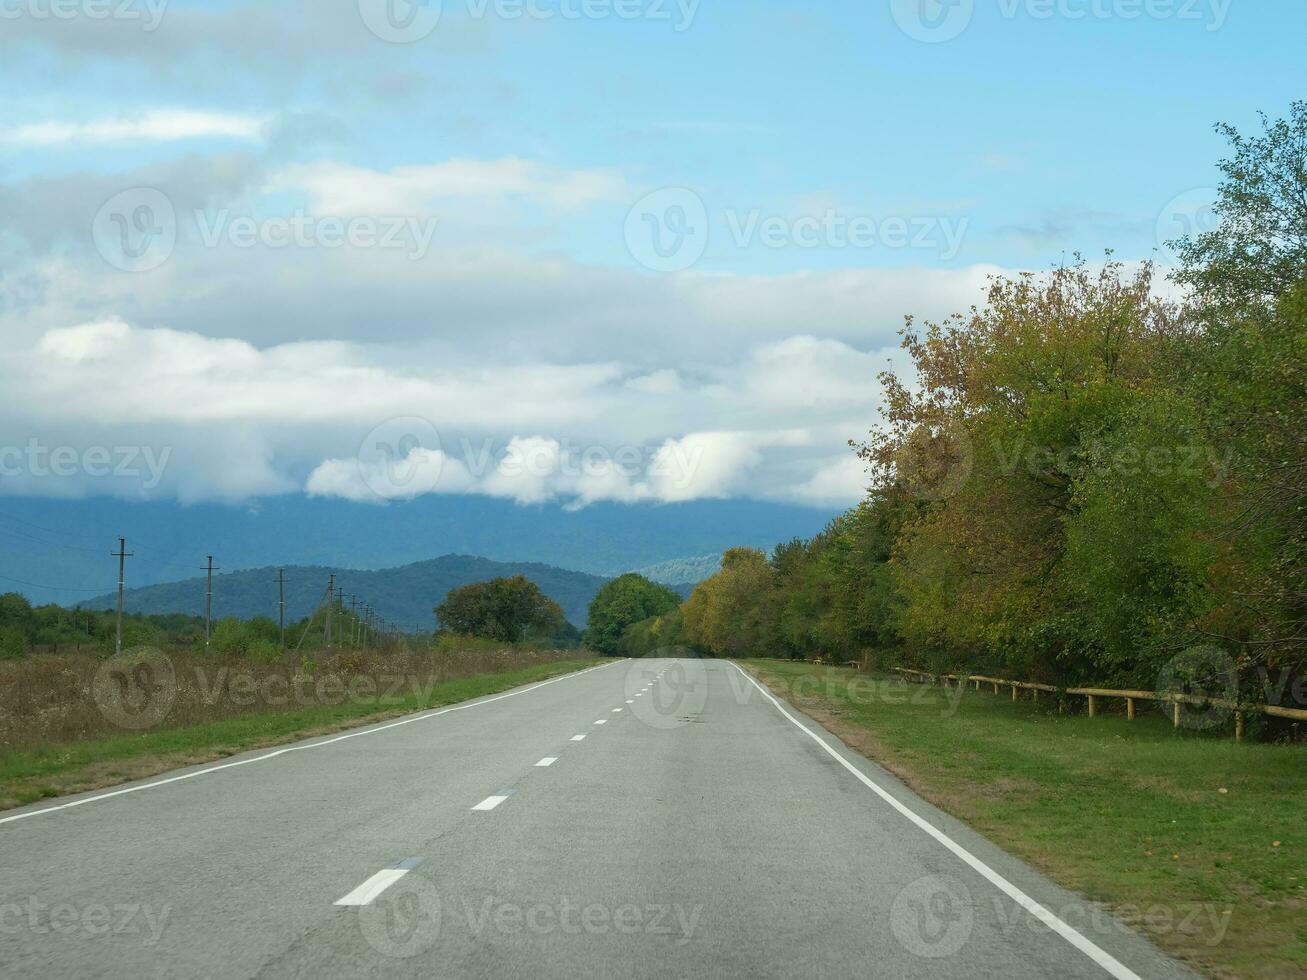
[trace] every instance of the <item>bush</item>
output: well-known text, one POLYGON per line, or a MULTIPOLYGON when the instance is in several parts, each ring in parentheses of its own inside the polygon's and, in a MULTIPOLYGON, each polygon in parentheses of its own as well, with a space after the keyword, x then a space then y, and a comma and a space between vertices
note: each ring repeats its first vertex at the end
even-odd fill
POLYGON ((10 626, 0 627, 0 660, 20 660, 27 657, 29 649, 26 637, 18 628, 10 626))
POLYGON ((227 655, 247 655, 251 644, 250 630, 245 623, 233 618, 221 619, 214 627, 209 648, 212 653, 227 655))
POLYGON ((264 663, 275 663, 282 659, 284 653, 279 641, 258 637, 251 641, 248 647, 247 654, 251 659, 264 663))

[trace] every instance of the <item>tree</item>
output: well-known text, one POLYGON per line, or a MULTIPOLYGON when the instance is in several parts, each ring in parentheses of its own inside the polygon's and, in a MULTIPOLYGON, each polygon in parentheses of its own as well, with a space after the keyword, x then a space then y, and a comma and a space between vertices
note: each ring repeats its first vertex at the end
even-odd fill
POLYGON ((684 628, 686 638, 697 647, 716 656, 762 656, 774 651, 777 645, 776 610, 773 601, 774 573, 763 551, 747 548, 736 548, 725 551, 721 571, 698 585, 684 607, 684 628))
POLYGON ((30 639, 36 627, 37 623, 33 610, 28 600, 22 595, 18 593, 7 593, 0 596, 0 627, 6 627, 16 630, 26 638, 30 639))
POLYGON ((1218 164, 1224 175, 1214 210, 1221 223, 1212 231, 1173 243, 1184 264, 1176 279, 1194 288, 1201 301, 1217 308, 1239 307, 1249 302, 1271 302, 1295 285, 1307 269, 1307 100, 1291 103, 1289 118, 1272 122, 1263 114, 1263 136, 1246 138, 1229 124, 1218 124, 1215 129, 1229 140, 1234 155, 1218 164))
POLYGON ((1081 262, 1040 277, 995 278, 985 307, 917 332, 910 320, 903 344, 914 359, 919 385, 885 374, 887 428, 863 447, 880 491, 916 500, 900 530, 891 567, 901 602, 895 625, 923 659, 945 653, 957 663, 1024 673, 1135 668, 1134 653, 1159 649, 1195 614, 1193 576, 1204 574, 1193 550, 1168 537, 1201 531, 1186 520, 1202 507, 1202 470, 1173 494, 1165 485, 1177 461, 1203 458, 1187 451, 1201 444, 1201 435, 1182 423, 1198 413, 1171 381, 1174 363, 1194 334, 1181 309, 1155 298, 1151 266, 1132 274, 1110 260, 1098 274, 1081 262), (1126 500, 1136 506, 1174 508, 1148 527, 1155 550, 1141 553, 1128 525, 1107 526, 1126 500), (1082 546, 1123 573, 1090 581, 1075 573, 1074 548, 1082 546), (1124 550, 1105 556, 1091 533, 1067 536, 1078 525, 1108 533, 1124 550), (1155 601, 1126 592, 1143 586, 1155 590, 1155 601), (1108 607, 1117 610, 1109 631, 1098 613, 1108 607))
POLYGON ((617 655, 623 635, 628 628, 637 623, 668 613, 680 605, 680 598, 675 592, 636 573, 628 573, 610 581, 601 588, 589 605, 588 618, 588 629, 585 636, 587 646, 606 655, 617 655))
POLYGON ((507 642, 521 642, 531 637, 550 639, 565 633, 568 625, 561 607, 542 593, 538 587, 523 575, 508 578, 498 578, 453 589, 435 611, 442 628, 455 633, 507 642))

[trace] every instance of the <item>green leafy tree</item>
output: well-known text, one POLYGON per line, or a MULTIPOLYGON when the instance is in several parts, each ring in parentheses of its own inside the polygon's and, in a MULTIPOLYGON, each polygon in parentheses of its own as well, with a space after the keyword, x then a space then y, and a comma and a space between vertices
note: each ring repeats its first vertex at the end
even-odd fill
POLYGON ((679 606, 680 598, 675 592, 636 573, 628 573, 610 581, 601 588, 589 605, 588 624, 585 640, 588 647, 607 655, 618 655, 623 635, 628 628, 637 623, 668 613, 679 606))
POLYGON ((776 606, 770 600, 774 594, 774 572, 764 552, 748 548, 735 548, 724 552, 721 571, 698 585, 684 606, 685 637, 696 647, 715 656, 749 657, 770 655, 777 649, 776 606))
POLYGON ((657 654, 665 656, 681 656, 688 652, 687 642, 685 638, 682 608, 678 607, 666 613, 631 625, 623 632, 618 652, 624 657, 642 657, 657 654))
POLYGON ((1231 144, 1233 155, 1218 164, 1224 176, 1214 210, 1220 224, 1211 231, 1173 243, 1184 263, 1177 279, 1194 288, 1202 301, 1218 308, 1238 307, 1252 301, 1269 302, 1284 294, 1302 278, 1307 267, 1307 101, 1295 101, 1291 106, 1289 118, 1273 121, 1263 114, 1263 134, 1245 138, 1232 125, 1218 124, 1216 128, 1231 144))
POLYGON ((435 610, 442 628, 453 633, 490 639, 503 642, 519 642, 534 638, 551 640, 567 632, 568 625, 561 607, 542 593, 538 587, 523 575, 508 578, 499 578, 454 589, 435 610))
POLYGON ((16 630, 26 638, 30 638, 38 627, 37 619, 29 602, 23 595, 16 593, 7 593, 0 596, 0 627, 6 627, 16 630))

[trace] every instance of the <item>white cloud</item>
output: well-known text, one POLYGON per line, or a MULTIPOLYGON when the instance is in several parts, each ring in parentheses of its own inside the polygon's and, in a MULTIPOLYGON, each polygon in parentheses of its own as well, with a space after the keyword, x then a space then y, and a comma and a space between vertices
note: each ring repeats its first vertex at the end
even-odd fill
POLYGON ((150 329, 111 318, 16 337, 0 364, 0 431, 93 433, 98 442, 166 446, 175 459, 155 496, 232 499, 302 489, 311 495, 379 502, 436 493, 476 493, 532 504, 557 500, 576 508, 599 502, 671 502, 740 496, 821 502, 846 499, 847 474, 819 472, 807 483, 794 474, 810 474, 875 422, 879 393, 872 374, 882 358, 834 340, 800 336, 759 344, 733 365, 701 365, 689 376, 669 367, 642 374, 619 362, 554 363, 519 354, 488 365, 479 350, 427 345, 306 341, 261 348, 247 341, 158 327, 150 329), (375 430, 412 417, 434 437, 416 445, 390 438, 399 455, 377 456, 375 430))
POLYGON ((305 492, 314 497, 337 497, 357 502, 382 503, 394 500, 408 500, 431 493, 464 493, 473 491, 476 485, 462 460, 452 459, 441 450, 416 446, 401 460, 327 459, 317 466, 306 481, 305 492))
POLYGON ((317 467, 306 482, 307 493, 373 502, 411 498, 425 494, 474 493, 531 505, 560 501, 574 510, 602 501, 629 503, 648 501, 670 503, 749 494, 744 481, 765 462, 763 448, 804 443, 803 434, 790 432, 701 432, 666 440, 661 446, 644 452, 638 447, 579 446, 546 436, 513 436, 501 452, 491 455, 470 453, 463 460, 422 447, 412 448, 404 459, 385 462, 330 458, 317 467))
POLYGON ((474 368, 440 361, 414 363, 403 351, 387 351, 344 342, 302 342, 261 349, 247 342, 161 328, 141 329, 113 319, 45 332, 30 352, 0 362, 0 371, 14 400, 42 413, 126 424, 167 420, 261 423, 303 423, 372 420, 368 426, 398 416, 413 415, 440 420, 454 428, 503 429, 534 419, 564 426, 601 409, 605 386, 623 373, 617 364, 532 364, 474 368))
POLYGON ((823 463, 819 463, 811 478, 797 485, 783 489, 776 495, 783 499, 823 506, 848 507, 864 497, 870 481, 865 463, 850 451, 823 463))
POLYGON ((454 159, 435 164, 398 166, 386 172, 334 162, 290 166, 270 178, 271 190, 301 189, 309 193, 315 212, 341 214, 407 215, 427 213, 440 202, 456 199, 489 200, 517 199, 564 211, 623 196, 626 182, 614 172, 603 170, 565 170, 514 157, 495 160, 454 159))
POLYGON ((755 439, 744 433, 710 432, 693 434, 680 439, 668 440, 655 456, 652 477, 652 482, 660 499, 668 502, 727 497, 740 488, 738 482, 744 474, 758 466, 762 459, 755 439))
POLYGON ((246 140, 259 139, 269 117, 188 110, 160 109, 133 116, 80 122, 48 121, 23 125, 0 131, 0 142, 31 147, 48 147, 69 144, 98 144, 164 142, 203 138, 232 138, 246 140))

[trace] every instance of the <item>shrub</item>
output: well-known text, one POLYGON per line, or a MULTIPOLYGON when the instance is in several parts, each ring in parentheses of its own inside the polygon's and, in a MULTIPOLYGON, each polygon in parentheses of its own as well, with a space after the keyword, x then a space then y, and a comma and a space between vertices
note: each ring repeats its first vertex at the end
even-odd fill
POLYGON ((10 626, 0 627, 0 660, 20 660, 27 657, 29 649, 26 637, 18 628, 10 626))

